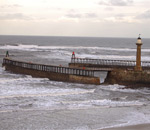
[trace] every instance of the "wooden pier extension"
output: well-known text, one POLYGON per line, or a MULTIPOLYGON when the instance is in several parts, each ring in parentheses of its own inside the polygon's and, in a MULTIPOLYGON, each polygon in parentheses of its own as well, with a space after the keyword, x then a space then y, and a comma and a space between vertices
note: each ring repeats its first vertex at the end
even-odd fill
POLYGON ((1 65, 5 66, 5 69, 14 73, 24 74, 33 76, 34 77, 45 78, 49 78, 51 80, 57 81, 70 82, 79 83, 88 84, 92 84, 99 85, 100 83, 100 78, 98 77, 94 77, 94 71, 90 70, 78 69, 66 67, 56 66, 47 65, 31 63, 19 61, 13 60, 8 58, 4 58, 3 60, 3 64, 1 65))

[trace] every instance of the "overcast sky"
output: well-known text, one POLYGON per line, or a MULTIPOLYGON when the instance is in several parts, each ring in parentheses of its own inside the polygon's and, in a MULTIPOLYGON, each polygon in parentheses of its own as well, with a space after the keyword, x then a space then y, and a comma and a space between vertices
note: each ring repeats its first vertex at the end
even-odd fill
POLYGON ((144 37, 150 38, 150 0, 0 0, 0 35, 35 35, 58 36, 81 36, 102 37, 137 37, 139 33, 144 37))

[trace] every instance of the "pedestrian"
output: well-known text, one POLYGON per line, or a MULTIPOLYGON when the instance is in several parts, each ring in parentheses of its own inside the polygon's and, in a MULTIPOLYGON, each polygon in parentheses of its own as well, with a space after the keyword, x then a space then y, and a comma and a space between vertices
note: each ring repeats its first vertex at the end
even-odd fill
POLYGON ((6 51, 6 57, 9 57, 9 53, 10 52, 6 51))

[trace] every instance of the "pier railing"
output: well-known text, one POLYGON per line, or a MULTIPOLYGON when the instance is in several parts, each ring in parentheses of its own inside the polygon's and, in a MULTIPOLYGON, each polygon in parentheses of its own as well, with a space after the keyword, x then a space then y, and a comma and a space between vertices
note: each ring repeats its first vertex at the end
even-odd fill
MULTIPOLYGON (((75 63, 86 64, 101 65, 110 66, 121 66, 134 67, 136 65, 136 61, 126 60, 114 60, 100 59, 92 59, 82 58, 78 58, 74 57, 76 58, 71 58, 71 63, 75 63)), ((150 66, 150 61, 142 61, 141 64, 142 67, 146 67, 149 68, 150 66)))
POLYGON ((5 58, 3 60, 3 65, 8 65, 6 64, 11 65, 21 67, 29 69, 37 70, 41 71, 52 72, 66 74, 76 75, 83 76, 89 76, 93 77, 94 75, 94 71, 92 70, 78 69, 66 67, 58 66, 54 66, 48 65, 38 64, 25 62, 17 61, 5 58))

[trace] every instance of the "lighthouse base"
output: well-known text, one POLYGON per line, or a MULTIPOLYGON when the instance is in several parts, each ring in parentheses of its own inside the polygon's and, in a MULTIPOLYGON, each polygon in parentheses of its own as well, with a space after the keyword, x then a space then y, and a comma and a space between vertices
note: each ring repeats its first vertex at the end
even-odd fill
POLYGON ((150 72, 146 71, 141 71, 129 70, 121 69, 118 69, 108 72, 107 76, 104 82, 104 84, 117 84, 126 86, 131 88, 146 87, 150 87, 150 72))
POLYGON ((142 71, 142 67, 140 66, 135 66, 134 70, 137 71, 142 71))

